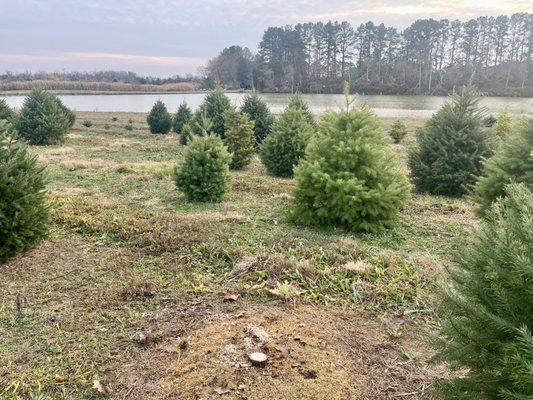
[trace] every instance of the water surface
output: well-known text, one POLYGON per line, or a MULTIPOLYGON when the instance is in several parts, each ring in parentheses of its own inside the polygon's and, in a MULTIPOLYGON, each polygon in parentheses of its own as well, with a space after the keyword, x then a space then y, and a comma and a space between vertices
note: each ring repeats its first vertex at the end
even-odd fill
MULTIPOLYGON (((67 106, 78 111, 127 112, 148 112, 154 103, 159 99, 163 101, 171 112, 174 112, 184 100, 195 110, 203 100, 205 93, 189 93, 179 94, 173 93, 171 94, 112 94, 98 95, 82 94, 58 95, 67 106)), ((433 96, 370 95, 357 97, 356 104, 367 103, 379 117, 401 117, 426 118, 431 116, 445 101, 447 97, 433 96)), ((481 104, 490 113, 496 114, 506 107, 510 113, 520 116, 533 117, 533 98, 489 97, 482 97, 481 104)), ((343 104, 344 100, 343 94, 305 94, 301 95, 309 105, 313 113, 322 114, 326 109, 337 108, 343 104)), ((289 94, 261 94, 273 112, 278 113, 287 105, 289 94)), ((24 95, 4 96, 9 106, 20 107, 24 99, 24 95)), ((241 93, 229 93, 228 96, 235 105, 240 105, 245 94, 241 93)))

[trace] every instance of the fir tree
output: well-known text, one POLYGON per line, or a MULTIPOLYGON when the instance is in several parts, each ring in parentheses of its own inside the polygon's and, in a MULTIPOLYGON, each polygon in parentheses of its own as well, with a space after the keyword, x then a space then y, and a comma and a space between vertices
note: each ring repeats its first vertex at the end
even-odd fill
POLYGON ((533 261, 533 193, 521 184, 507 188, 508 196, 495 204, 481 227, 474 235, 459 258, 457 267, 451 270, 451 279, 440 304, 439 312, 443 320, 439 337, 434 343, 439 352, 434 361, 445 363, 459 374, 454 377, 439 383, 438 388, 443 399, 470 399, 474 400, 505 399, 530 399, 533 395, 532 367, 533 363, 533 261))
POLYGON ((219 137, 213 134, 209 134, 205 136, 194 136, 184 150, 183 161, 180 165, 176 167, 174 175, 176 186, 184 193, 189 201, 220 201, 228 189, 230 180, 229 167, 232 157, 219 137))
POLYGON ((210 91, 206 96, 203 102, 200 106, 197 112, 200 115, 204 115, 212 121, 212 131, 220 137, 224 139, 225 133, 224 114, 231 106, 229 99, 224 92, 221 86, 217 85, 214 90, 210 91))
POLYGON ((182 133, 182 129, 184 125, 190 123, 193 115, 191 110, 185 101, 183 102, 178 109, 174 117, 173 122, 173 131, 176 133, 182 133))
POLYGON ((310 224, 337 225, 358 231, 376 232, 391 226, 396 219, 398 209, 402 207, 410 196, 410 186, 405 176, 398 170, 396 161, 392 153, 388 150, 377 119, 365 106, 361 109, 349 108, 347 104, 347 110, 336 112, 330 111, 322 118, 317 136, 313 137, 307 147, 304 157, 295 170, 296 188, 294 194, 293 217, 295 221, 310 224))
POLYGON ((15 112, 12 108, 8 106, 6 101, 4 99, 0 99, 0 120, 5 120, 12 123, 15 117, 15 112))
POLYGON ((56 96, 56 100, 60 109, 63 111, 66 116, 69 123, 69 128, 71 128, 75 125, 76 115, 72 110, 65 106, 63 102, 57 97, 56 96))
POLYGON ((504 141, 493 156, 485 161, 483 173, 473 188, 473 192, 472 199, 479 204, 478 214, 482 215, 489 209, 491 205, 497 198, 505 195, 504 187, 511 182, 518 183, 522 183, 530 189, 533 189, 533 121, 527 121, 504 141))
POLYGON ((147 122, 149 126, 150 132, 154 134, 167 134, 170 130, 172 126, 172 118, 163 102, 159 99, 154 105, 151 110, 147 117, 147 122))
POLYGON ((187 123, 182 126, 180 136, 180 144, 185 145, 191 140, 194 134, 194 131, 189 123, 187 123))
POLYGON ((482 160, 491 154, 486 134, 482 128, 483 113, 478 109, 478 101, 472 88, 464 88, 459 94, 455 94, 426 124, 417 134, 417 146, 409 154, 408 164, 411 170, 411 176, 416 186, 420 191, 438 195, 457 197, 464 195, 482 171, 482 160))
POLYGON ((398 119, 392 125, 389 134, 392 139, 393 139, 394 143, 399 144, 402 140, 407 134, 407 128, 404 122, 403 121, 398 119))
POLYGON ((304 114, 308 122, 312 127, 316 128, 317 124, 313 115, 309 108, 308 104, 304 101, 300 95, 296 93, 296 94, 291 95, 289 99, 288 108, 293 109, 301 110, 304 114))
POLYGON ((241 113, 232 107, 225 114, 225 134, 224 143, 232 155, 232 161, 230 165, 230 169, 241 169, 248 165, 250 162, 255 149, 254 122, 250 120, 247 114, 241 113))
POLYGON ((274 118, 267 105, 259 96, 255 91, 245 97, 241 109, 243 113, 247 114, 254 123, 254 133, 256 142, 258 145, 262 143, 265 138, 270 134, 274 122, 274 118))
POLYGON ((306 147, 314 131, 313 127, 309 123, 305 113, 300 109, 287 107, 284 111, 278 118, 274 125, 273 131, 265 140, 260 147, 259 153, 262 161, 266 168, 269 174, 281 177, 292 177, 294 168, 304 155, 306 147))
POLYGON ((505 109, 499 114, 493 127, 494 133, 499 140, 502 141, 506 140, 509 135, 511 134, 513 126, 513 119, 510 113, 505 109))
POLYGON ((69 129, 71 122, 71 118, 65 111, 62 105, 54 95, 39 89, 34 89, 25 100, 22 108, 16 122, 16 129, 21 137, 25 139, 30 143, 36 145, 49 145, 62 143, 69 129))
POLYGON ((49 212, 46 204, 44 168, 38 164, 36 156, 31 155, 23 141, 14 139, 13 132, 5 121, 0 121, 0 261, 4 261, 36 245, 41 239, 47 235, 49 228, 49 212))

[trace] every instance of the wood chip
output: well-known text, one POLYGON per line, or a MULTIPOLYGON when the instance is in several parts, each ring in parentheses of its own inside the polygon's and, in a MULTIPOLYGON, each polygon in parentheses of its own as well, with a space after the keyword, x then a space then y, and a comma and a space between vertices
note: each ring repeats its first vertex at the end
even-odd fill
POLYGON ((254 367, 264 367, 266 364, 267 358, 268 358, 266 354, 259 352, 254 352, 256 353, 251 353, 248 357, 254 367))

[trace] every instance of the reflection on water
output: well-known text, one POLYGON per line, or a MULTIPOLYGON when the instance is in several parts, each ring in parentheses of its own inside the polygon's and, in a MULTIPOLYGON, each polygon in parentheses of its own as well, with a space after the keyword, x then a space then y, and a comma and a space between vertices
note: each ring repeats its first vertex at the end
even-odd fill
MULTIPOLYGON (((148 112, 156 100, 161 99, 173 113, 182 102, 186 101, 194 109, 201 103, 205 95, 204 93, 189 93, 185 94, 121 94, 99 95, 63 95, 59 96, 68 107, 78 111, 129 112, 148 112)), ((357 104, 367 103, 379 117, 429 117, 442 105, 447 97, 425 96, 398 96, 368 95, 358 97, 357 104)), ((533 98, 483 97, 480 104, 491 113, 497 113, 505 107, 512 113, 521 116, 533 117, 533 98)), ((319 94, 304 94, 303 97, 314 113, 321 114, 327 109, 340 107, 344 101, 343 95, 319 94)), ((274 113, 278 113, 287 105, 289 94, 261 94, 274 113)), ((5 99, 10 106, 21 107, 25 96, 6 96, 5 99)), ((242 93, 229 93, 228 96, 235 105, 240 105, 244 96, 242 93)))

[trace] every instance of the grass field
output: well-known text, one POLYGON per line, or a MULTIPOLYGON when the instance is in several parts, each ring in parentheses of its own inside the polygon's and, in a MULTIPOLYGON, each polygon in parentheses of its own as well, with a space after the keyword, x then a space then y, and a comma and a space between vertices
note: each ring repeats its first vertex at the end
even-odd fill
MULTIPOLYGON (((469 201, 414 194, 395 228, 380 235, 355 234, 339 230, 294 226, 286 221, 294 181, 269 177, 257 158, 245 171, 232 173, 231 190, 222 204, 188 204, 172 182, 172 170, 182 151, 177 135, 158 136, 148 133, 144 114, 81 113, 65 144, 32 149, 48 167, 54 231, 39 247, 1 266, 0 303, 0 399, 89 399, 103 397, 119 399, 416 399, 426 396, 433 382, 445 373, 426 363, 431 354, 424 344, 426 335, 438 323, 430 302, 443 271, 476 221, 469 201), (266 368, 250 367, 246 355, 259 349, 269 356, 266 368), (88 129, 80 123, 88 118, 94 125, 88 129), (132 118, 134 130, 123 129, 132 118)), ((407 148, 413 144, 414 129, 425 121, 408 119, 409 134, 402 145, 390 144, 404 168, 407 148)), ((383 120, 385 128, 393 121, 383 120)))

